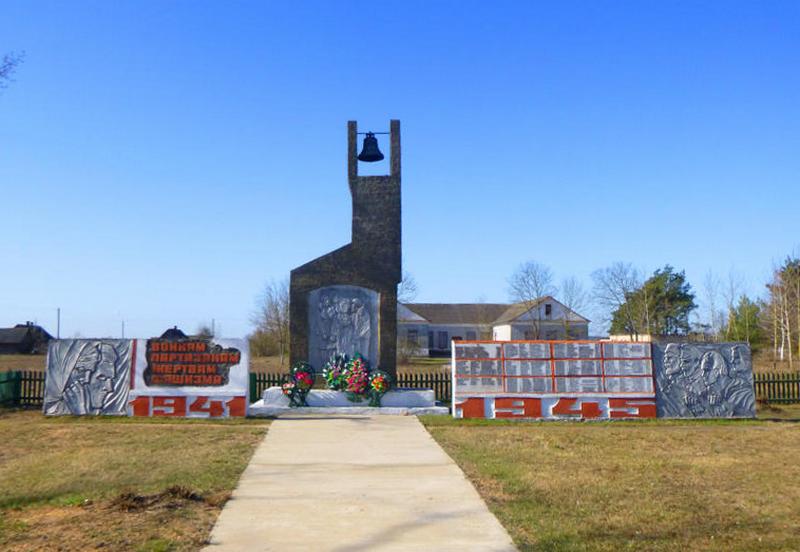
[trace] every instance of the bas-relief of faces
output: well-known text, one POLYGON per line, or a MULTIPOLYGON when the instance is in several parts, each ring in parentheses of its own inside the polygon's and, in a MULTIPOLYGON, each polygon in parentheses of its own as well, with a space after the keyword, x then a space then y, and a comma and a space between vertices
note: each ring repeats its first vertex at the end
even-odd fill
POLYGON ((751 415, 754 398, 750 379, 749 352, 741 344, 708 346, 697 344, 682 344, 670 343, 663 348, 662 374, 658 375, 659 385, 659 403, 666 416, 714 416, 751 415))
POLYGON ((357 351, 368 358, 375 355, 374 346, 373 325, 375 321, 371 312, 369 299, 361 296, 365 293, 370 293, 371 290, 342 286, 338 290, 336 287, 320 290, 316 306, 312 306, 311 340, 309 353, 312 357, 312 363, 326 360, 334 353, 353 355, 357 351))
POLYGON ((127 396, 127 379, 129 371, 130 341, 118 341, 67 340, 55 344, 49 352, 44 411, 48 414, 123 414, 127 396))
POLYGON ((117 352, 110 344, 102 343, 86 347, 80 354, 70 375, 65 393, 73 394, 79 408, 93 414, 100 413, 105 405, 107 399, 114 389, 114 383, 117 373, 117 363, 119 359, 117 352))

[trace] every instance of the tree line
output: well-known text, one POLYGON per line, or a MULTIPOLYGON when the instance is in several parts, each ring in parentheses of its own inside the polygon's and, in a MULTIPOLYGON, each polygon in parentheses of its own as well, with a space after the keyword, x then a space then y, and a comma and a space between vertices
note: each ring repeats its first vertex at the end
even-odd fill
MULTIPOLYGON (((765 284, 766 294, 762 297, 750 297, 743 290, 742 278, 731 272, 725 282, 712 272, 707 273, 703 288, 705 309, 700 313, 695 294, 684 273, 667 264, 646 277, 630 263, 617 262, 591 273, 592 287, 586 291, 574 277, 564 280, 558 300, 579 314, 583 308, 599 313, 608 326, 608 333, 627 335, 634 341, 644 336, 675 336, 704 341, 743 341, 749 343, 755 353, 769 353, 774 361, 787 362, 791 370, 800 358, 800 257, 790 255, 772 271, 771 280, 765 284)), ((528 261, 518 267, 509 280, 509 296, 513 301, 533 303, 538 296, 559 294, 549 267, 535 261, 528 261)))
MULTIPOLYGON (((533 260, 520 264, 508 279, 508 297, 513 302, 527 304, 532 308, 540 297, 551 295, 577 314, 591 312, 598 315, 611 335, 627 335, 633 341, 649 336, 670 336, 699 341, 744 341, 750 344, 754 352, 770 353, 774 361, 787 361, 791 370, 800 358, 800 257, 788 256, 773 272, 763 297, 752 298, 743 291, 742 279, 732 272, 725 283, 710 271, 706 276, 702 290, 704 309, 699 308, 696 295, 684 272, 668 264, 648 274, 629 263, 617 262, 591 272, 591 287, 585 288, 576 277, 565 278, 557 286, 552 270, 544 264, 533 260)), ((250 337, 251 351, 254 356, 279 356, 282 363, 288 355, 289 337, 289 280, 268 282, 250 319, 255 329, 250 337)), ((412 274, 405 273, 398 294, 400 302, 412 302, 418 288, 412 274)), ((534 339, 541 339, 535 318, 531 321, 534 339)))

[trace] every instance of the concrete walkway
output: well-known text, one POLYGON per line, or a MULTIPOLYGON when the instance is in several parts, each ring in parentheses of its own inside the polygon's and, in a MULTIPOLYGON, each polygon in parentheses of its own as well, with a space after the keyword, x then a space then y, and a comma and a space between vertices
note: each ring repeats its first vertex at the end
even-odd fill
POLYGON ((366 416, 312 417, 295 415, 280 418, 272 423, 264 441, 260 444, 234 492, 215 525, 207 551, 383 551, 442 550, 509 551, 516 550, 508 534, 491 513, 464 475, 413 416, 366 416))

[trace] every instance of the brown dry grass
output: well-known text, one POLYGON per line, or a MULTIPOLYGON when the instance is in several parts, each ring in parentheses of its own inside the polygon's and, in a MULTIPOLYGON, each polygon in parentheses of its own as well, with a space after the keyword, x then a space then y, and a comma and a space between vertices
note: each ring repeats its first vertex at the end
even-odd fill
POLYGON ((796 372, 800 371, 800 360, 795 361, 790 367, 788 360, 782 361, 772 359, 771 354, 763 353, 753 355, 753 369, 754 373, 787 372, 796 372))
POLYGON ((46 355, 20 355, 0 354, 0 372, 28 370, 37 371, 43 371, 45 368, 46 355))
POLYGON ((288 357, 285 357, 282 365, 279 357, 251 357, 250 362, 249 371, 255 373, 283 373, 288 372, 288 357))
POLYGON ((218 514, 266 429, 269 422, 249 420, 148 420, 125 418, 45 418, 38 412, 0 411, 0 432, 5 438, 0 453, 0 550, 195 550, 204 543, 218 514))
POLYGON ((512 423, 497 421, 476 421, 431 417, 423 420, 431 433, 464 470, 522 550, 616 551, 621 550, 714 550, 739 551, 800 549, 800 428, 799 423, 754 421, 736 422, 669 421, 606 423, 512 423))

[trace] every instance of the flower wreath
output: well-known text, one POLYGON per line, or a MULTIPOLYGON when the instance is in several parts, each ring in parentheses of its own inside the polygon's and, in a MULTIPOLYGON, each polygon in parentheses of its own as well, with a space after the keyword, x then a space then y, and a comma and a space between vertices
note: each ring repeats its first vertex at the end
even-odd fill
POLYGON ((378 370, 371 373, 370 376, 369 388, 367 393, 370 401, 370 406, 377 407, 381 407, 381 400, 383 396, 391 387, 391 377, 383 371, 378 370))
POLYGON ((369 370, 367 362, 357 352, 352 359, 347 364, 345 370, 345 391, 350 402, 361 402, 364 398, 369 388, 369 370))
POLYGON ((286 380, 282 385, 283 394, 289 397, 291 407, 307 406, 306 400, 306 396, 313 386, 315 376, 315 372, 311 365, 305 362, 297 362, 291 368, 286 380))
POLYGON ((328 388, 332 390, 340 391, 345 390, 347 386, 346 375, 348 360, 346 355, 340 354, 333 354, 323 367, 322 374, 328 388))

